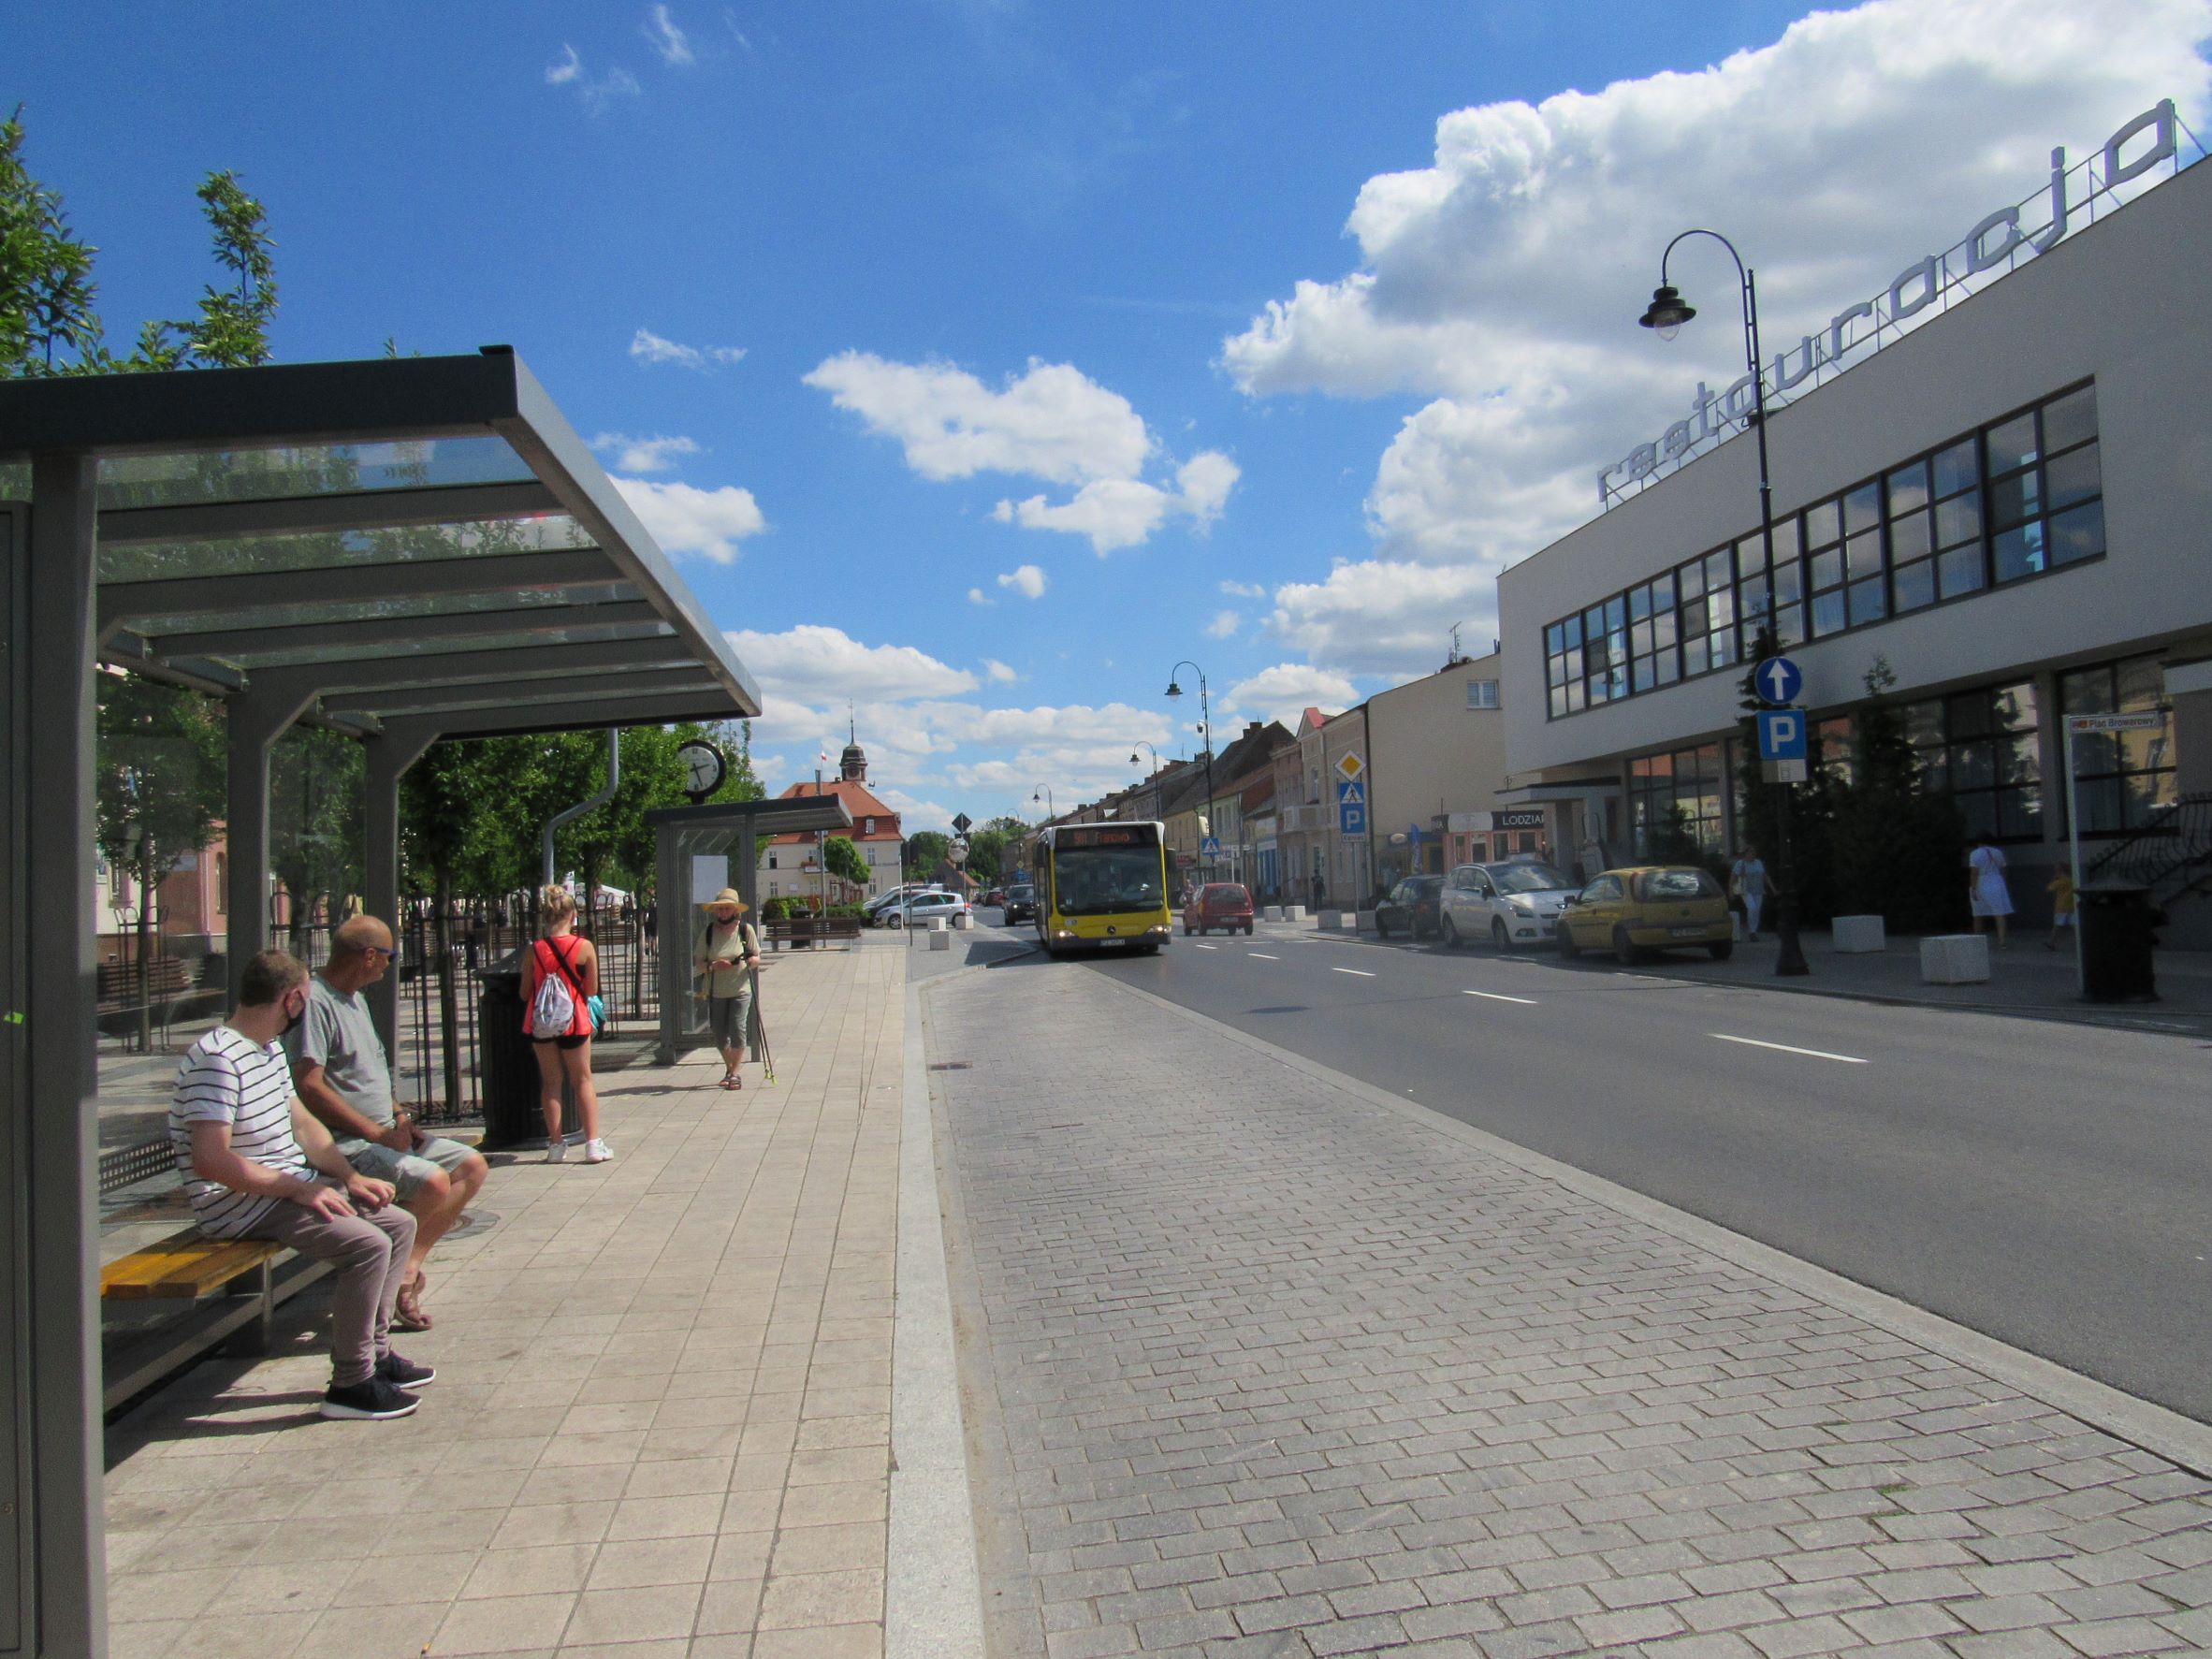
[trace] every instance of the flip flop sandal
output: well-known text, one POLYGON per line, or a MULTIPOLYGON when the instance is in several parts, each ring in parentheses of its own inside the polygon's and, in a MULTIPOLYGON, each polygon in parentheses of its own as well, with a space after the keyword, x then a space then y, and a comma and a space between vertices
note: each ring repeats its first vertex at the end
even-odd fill
POLYGON ((426 1332, 432 1328, 433 1320, 421 1307, 420 1298, 427 1286, 427 1274, 418 1271, 414 1280, 402 1287, 397 1297, 393 1323, 395 1328, 408 1332, 426 1332))

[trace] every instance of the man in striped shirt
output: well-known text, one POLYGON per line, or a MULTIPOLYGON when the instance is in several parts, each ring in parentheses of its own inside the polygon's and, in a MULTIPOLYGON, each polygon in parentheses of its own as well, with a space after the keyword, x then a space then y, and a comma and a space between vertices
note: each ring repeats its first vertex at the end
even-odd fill
POLYGON ((251 959, 241 978, 240 1001, 229 1018, 191 1045, 181 1067, 168 1116, 171 1143, 201 1231, 212 1237, 269 1239, 334 1266, 337 1281, 332 1312, 332 1379, 320 1408, 326 1418, 386 1419, 410 1415, 435 1371, 408 1361, 389 1348, 388 1328, 415 1233, 415 1218, 395 1204, 392 1186, 356 1173, 324 1128, 298 1101, 280 1039, 303 1017, 309 996, 306 967, 283 951, 268 950, 251 959))

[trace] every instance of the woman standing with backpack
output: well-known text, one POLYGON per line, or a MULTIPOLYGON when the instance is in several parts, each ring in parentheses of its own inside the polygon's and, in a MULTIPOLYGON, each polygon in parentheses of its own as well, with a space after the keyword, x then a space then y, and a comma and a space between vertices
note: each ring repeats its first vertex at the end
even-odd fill
POLYGON ((542 901, 543 936, 532 943, 524 976, 525 1031, 531 1036, 541 1076, 541 1100, 547 1134, 546 1162, 562 1162, 566 1148, 562 1134, 562 1086, 564 1079, 575 1088, 580 1126, 586 1138, 583 1162, 594 1164, 608 1161, 613 1154, 599 1131, 597 1096, 590 1067, 590 1041, 597 1029, 598 961, 592 942, 575 935, 576 903, 565 888, 548 887, 542 901))
POLYGON ((693 944, 694 975, 703 981, 701 994, 706 1000, 710 1031, 726 1067, 720 1087, 733 1090, 743 1088, 739 1070, 747 1044, 752 1003, 753 977, 761 964, 759 939, 753 927, 742 918, 747 906, 735 889, 725 887, 701 907, 706 912, 693 944))

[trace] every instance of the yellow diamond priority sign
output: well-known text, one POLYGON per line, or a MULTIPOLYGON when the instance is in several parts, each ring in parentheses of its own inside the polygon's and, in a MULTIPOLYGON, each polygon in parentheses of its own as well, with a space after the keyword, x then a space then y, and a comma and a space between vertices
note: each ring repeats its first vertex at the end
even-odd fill
POLYGON ((1336 769, 1346 781, 1357 781, 1364 771, 1363 762, 1358 754, 1346 752, 1336 764, 1336 769))

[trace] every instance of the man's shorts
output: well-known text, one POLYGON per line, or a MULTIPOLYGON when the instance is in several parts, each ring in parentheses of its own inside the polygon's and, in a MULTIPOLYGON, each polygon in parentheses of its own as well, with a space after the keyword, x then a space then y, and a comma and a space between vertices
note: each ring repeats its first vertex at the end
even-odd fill
POLYGON ((381 1143, 350 1138, 338 1140, 337 1148, 359 1175, 393 1184, 400 1202, 409 1201, 434 1171, 442 1170, 450 1174, 458 1170, 474 1149, 452 1139, 431 1137, 411 1153, 402 1153, 381 1143))

